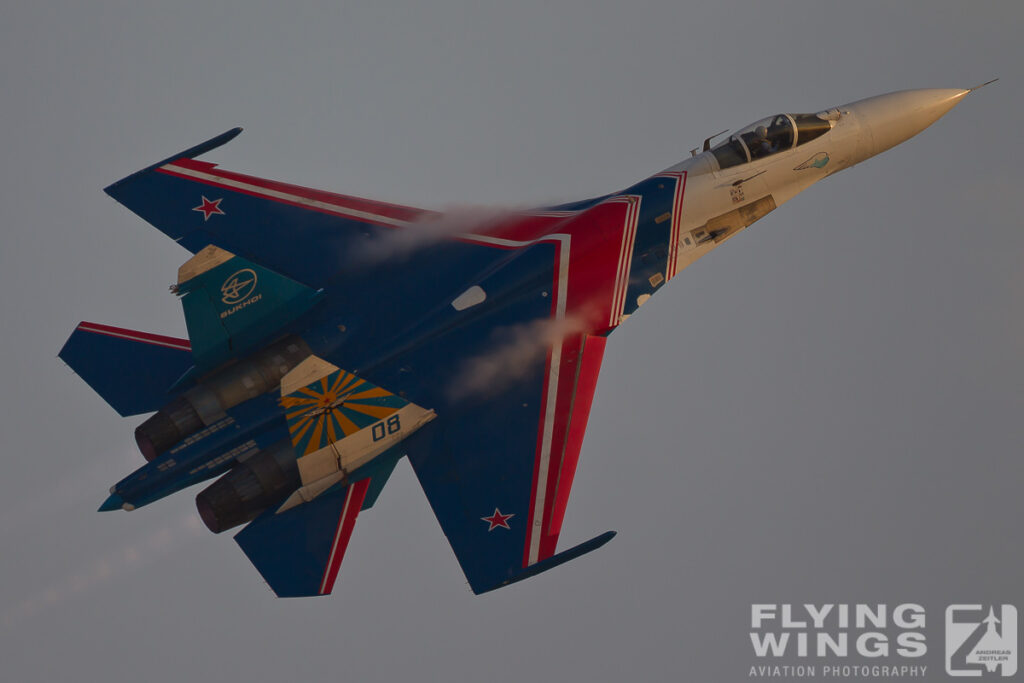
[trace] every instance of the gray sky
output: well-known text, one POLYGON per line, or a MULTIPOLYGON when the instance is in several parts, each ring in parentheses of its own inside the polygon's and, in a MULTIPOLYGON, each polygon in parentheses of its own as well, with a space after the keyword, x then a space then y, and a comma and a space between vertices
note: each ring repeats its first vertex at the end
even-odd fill
POLYGON ((1020 207, 1024 5, 1018 2, 694 3, 502 2, 385 3, 121 2, 17 2, 0 23, 3 164, 0 168, 0 344, 8 389, 0 398, 3 471, 0 490, 0 677, 10 681, 351 680, 501 681, 742 680, 753 662, 748 633, 751 602, 922 602, 929 610, 929 667, 942 669, 942 611, 950 602, 1024 602, 1021 538, 1024 413, 1024 235, 1020 207), (563 548, 613 528, 620 534, 605 548, 547 574, 482 597, 473 597, 407 463, 402 463, 375 508, 360 518, 332 598, 276 600, 228 535, 214 536, 198 526, 191 490, 131 514, 94 512, 111 485, 141 463, 131 435, 139 419, 121 419, 54 356, 79 319, 184 337, 180 304, 166 290, 187 253, 101 193, 103 185, 238 124, 244 135, 206 158, 232 170, 429 208, 471 204, 538 204, 606 193, 667 167, 708 135, 780 111, 810 111, 905 87, 968 87, 997 76, 1002 81, 972 96, 920 137, 813 188, 685 272, 611 337, 562 537, 563 548))

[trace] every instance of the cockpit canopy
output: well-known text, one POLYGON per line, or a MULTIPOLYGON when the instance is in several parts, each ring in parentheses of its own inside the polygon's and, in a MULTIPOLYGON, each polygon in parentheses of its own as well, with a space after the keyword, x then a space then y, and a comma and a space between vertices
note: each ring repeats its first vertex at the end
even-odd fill
POLYGON ((830 130, 838 118, 838 111, 830 111, 814 114, 780 114, 760 120, 748 126, 710 150, 719 164, 720 170, 757 160, 814 140, 830 130))

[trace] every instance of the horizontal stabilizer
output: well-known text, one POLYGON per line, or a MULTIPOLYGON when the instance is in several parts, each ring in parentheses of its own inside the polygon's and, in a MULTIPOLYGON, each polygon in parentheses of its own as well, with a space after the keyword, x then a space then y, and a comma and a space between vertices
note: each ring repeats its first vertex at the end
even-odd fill
POLYGON ((370 483, 370 479, 364 479, 349 486, 338 486, 312 501, 276 515, 273 508, 262 514, 235 536, 236 541, 278 597, 302 597, 331 594, 347 546, 370 483))
POLYGON ((156 411, 169 400, 168 390, 193 364, 189 341, 93 323, 81 322, 57 355, 65 362, 123 417, 156 411))
POLYGON ((181 297, 196 365, 200 370, 209 369, 232 357, 250 350, 311 309, 323 293, 211 245, 202 250, 180 268, 175 290, 181 297))

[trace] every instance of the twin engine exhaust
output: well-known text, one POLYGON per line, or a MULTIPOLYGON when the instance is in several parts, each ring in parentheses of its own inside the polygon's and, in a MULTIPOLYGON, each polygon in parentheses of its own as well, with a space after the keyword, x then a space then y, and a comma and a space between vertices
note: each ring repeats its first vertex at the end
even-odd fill
POLYGON ((150 461, 180 442, 225 417, 227 410, 276 388, 287 373, 313 352, 299 336, 290 336, 265 348, 257 353, 212 374, 150 417, 135 430, 135 438, 139 448, 146 460, 150 461))

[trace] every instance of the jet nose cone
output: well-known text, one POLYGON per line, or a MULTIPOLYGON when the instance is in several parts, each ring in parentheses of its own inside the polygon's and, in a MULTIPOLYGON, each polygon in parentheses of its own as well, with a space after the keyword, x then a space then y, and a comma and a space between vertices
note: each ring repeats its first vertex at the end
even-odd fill
POLYGON ((925 129, 949 111, 971 91, 963 89, 918 89, 894 92, 869 98, 848 104, 841 109, 852 112, 862 126, 865 142, 871 141, 861 151, 864 158, 878 154, 912 137, 925 129))

